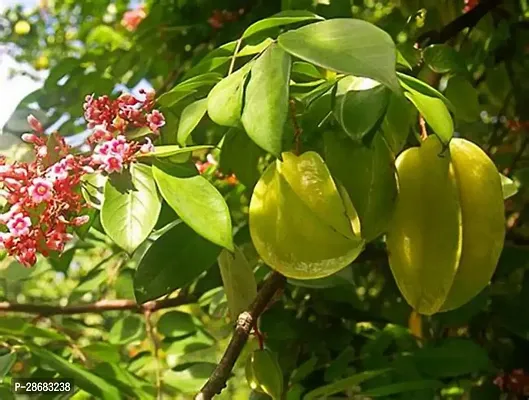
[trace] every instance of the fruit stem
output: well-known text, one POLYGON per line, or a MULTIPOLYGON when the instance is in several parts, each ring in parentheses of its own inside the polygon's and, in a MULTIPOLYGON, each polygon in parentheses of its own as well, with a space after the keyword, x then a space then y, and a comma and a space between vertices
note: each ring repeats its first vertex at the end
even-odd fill
POLYGON ((258 325, 256 320, 253 325, 253 332, 257 339, 258 339, 259 347, 262 351, 264 347, 264 337, 262 333, 260 331, 257 325, 258 325))
POLYGON ((290 109, 290 115, 291 117, 294 130, 294 137, 295 145, 294 154, 299 155, 301 151, 301 138, 302 130, 299 125, 296 118, 296 106, 295 101, 296 100, 292 99, 289 101, 290 109))
POLYGON ((421 140, 426 140, 427 136, 428 136, 426 127, 426 123, 422 115, 419 115, 420 134, 421 140))

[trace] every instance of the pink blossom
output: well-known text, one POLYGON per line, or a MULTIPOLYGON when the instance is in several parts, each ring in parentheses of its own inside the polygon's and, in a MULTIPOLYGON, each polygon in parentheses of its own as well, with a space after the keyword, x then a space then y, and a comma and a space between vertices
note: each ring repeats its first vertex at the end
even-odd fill
POLYGON ((50 200, 53 195, 53 183, 48 180, 44 178, 39 177, 32 180, 32 184, 29 188, 29 193, 34 203, 39 203, 50 200))
POLYGON ((125 12, 123 16, 121 21, 121 25, 131 32, 137 29, 137 27, 146 16, 145 8, 144 4, 135 9, 125 12))
POLYGON ((61 180, 66 179, 68 176, 68 171, 67 160, 63 159, 49 167, 47 172, 46 177, 52 181, 61 180))
POLYGON ((148 114, 147 117, 147 122, 149 123, 149 127, 153 132, 157 132, 159 128, 165 125, 165 120, 163 114, 162 114, 157 110, 153 110, 152 113, 148 114))
POLYGON ((32 130, 33 130, 38 133, 43 133, 44 130, 42 125, 34 116, 30 114, 27 118, 27 121, 32 130))
POLYGON ((17 213, 8 221, 7 226, 10 230, 11 234, 17 237, 29 234, 29 229, 31 226, 31 222, 30 218, 22 213, 17 213))
POLYGON ((155 151, 155 148, 150 138, 146 138, 146 143, 141 146, 140 148, 140 152, 144 154, 147 154, 155 151))
POLYGON ((28 133, 24 134, 23 134, 21 138, 24 142, 30 143, 34 143, 36 141, 37 137, 36 135, 28 133))
POLYGON ((75 226, 80 226, 85 224, 89 222, 89 218, 90 219, 88 215, 82 215, 84 216, 79 216, 72 219, 71 223, 75 226))
POLYGON ((123 159, 118 155, 110 155, 105 157, 101 160, 102 162, 103 169, 108 173, 117 172, 121 172, 123 167, 123 159))

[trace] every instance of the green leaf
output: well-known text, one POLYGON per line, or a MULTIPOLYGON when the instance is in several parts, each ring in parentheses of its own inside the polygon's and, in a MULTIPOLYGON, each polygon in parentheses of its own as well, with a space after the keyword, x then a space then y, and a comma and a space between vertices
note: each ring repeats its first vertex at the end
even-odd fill
POLYGON ((504 175, 500 173, 500 175, 502 186, 503 196, 504 200, 509 198, 515 195, 518 191, 518 187, 514 181, 504 175))
POLYGON ((132 253, 148 236, 154 228, 161 209, 161 198, 156 188, 156 184, 153 178, 151 168, 145 165, 136 163, 131 165, 130 172, 126 171, 119 175, 112 175, 105 185, 104 200, 101 211, 101 222, 105 231, 112 240, 127 252, 132 253))
POLYGON ((278 38, 279 45, 289 53, 296 57, 324 68, 349 75, 371 78, 387 86, 393 91, 400 93, 400 87, 395 74, 396 60, 396 51, 394 42, 386 32, 372 24, 358 19, 342 19, 338 18, 330 20, 314 23, 298 29, 281 34, 278 38))
POLYGON ((245 102, 241 120, 248 135, 257 145, 275 156, 280 156, 284 127, 288 116, 289 94, 289 85, 291 62, 290 56, 274 43, 257 59, 252 67, 250 79, 246 89, 245 102))
POLYGON ((134 284, 136 298, 138 302, 142 303, 168 293, 178 288, 182 288, 191 282, 214 263, 221 249, 198 235, 184 223, 179 223, 158 238, 149 248, 139 263, 135 276, 134 284))
POLYGON ((179 311, 171 311, 162 315, 159 320, 157 324, 157 331, 161 334, 167 337, 179 337, 187 335, 196 332, 197 328, 193 321, 193 319, 190 314, 179 311))
POLYGON ((339 81, 336 96, 336 103, 334 111, 335 116, 346 133, 354 140, 360 140, 378 126, 385 112, 388 102, 390 93, 387 88, 367 78, 359 78, 350 76, 339 81))
POLYGON ((291 70, 292 79, 296 80, 296 79, 313 81, 314 80, 319 80, 325 78, 318 69, 313 65, 309 63, 296 61, 292 66, 292 72, 291 70))
POLYGON ((202 176, 198 175, 191 177, 183 176, 158 165, 153 166, 154 177, 163 197, 183 221, 198 233, 212 242, 233 251, 233 244, 231 218, 228 207, 223 197, 213 185, 202 176))
POLYGON ((464 339, 454 338, 445 340, 437 346, 429 346, 421 349, 411 356, 419 370, 430 376, 438 378, 453 377, 473 373, 488 371, 491 365, 486 349, 471 341, 464 339))
POLYGON ((181 115, 179 123, 177 136, 178 142, 183 146, 185 146, 187 142, 189 136, 199 123, 206 113, 208 99, 201 99, 190 104, 184 109, 181 115))
POLYGON ((477 91, 468 80, 460 76, 452 76, 448 82, 445 93, 446 96, 455 107, 455 116, 465 122, 473 122, 479 120, 481 111, 477 91))
POLYGON ((204 73, 206 74, 198 75, 186 80, 177 85, 169 91, 160 96, 156 101, 161 105, 167 107, 173 107, 179 102, 196 93, 207 91, 223 78, 219 73, 204 73))
POLYGON ((139 154, 137 157, 141 158, 150 157, 164 158, 196 151, 210 149, 215 147, 211 145, 200 145, 194 146, 182 147, 178 145, 163 145, 161 146, 155 146, 155 149, 153 153, 139 154))
POLYGON ((89 205, 95 209, 100 210, 104 200, 104 189, 107 181, 107 177, 102 174, 98 172, 93 173, 84 175, 81 179, 82 184, 81 188, 81 192, 84 198, 89 205))
POLYGON ((239 126, 243 104, 244 90, 244 84, 253 63, 248 63, 238 70, 220 81, 210 92, 207 99, 207 109, 209 117, 216 123, 222 126, 239 126))
POLYGON ((410 381, 392 384, 371 389, 361 393, 360 396, 371 397, 383 397, 403 393, 426 390, 427 389, 437 389, 443 386, 442 382, 435 380, 419 380, 417 381, 410 381))
POLYGON ((397 193, 397 184, 394 169, 394 158, 380 134, 375 135, 370 147, 354 143, 347 138, 339 138, 336 132, 329 131, 324 134, 325 159, 331 173, 345 188, 360 218, 361 233, 366 241, 371 241, 383 233, 392 214, 397 193))
POLYGON ((111 50, 115 50, 119 48, 127 50, 130 46, 130 43, 126 37, 119 33, 111 27, 107 25, 99 25, 92 29, 88 34, 86 38, 86 45, 90 47, 91 46, 108 46, 111 50))
POLYGON ((8 317, 4 316, 0 325, 0 335, 12 336, 17 338, 26 337, 36 338, 34 337, 56 340, 61 340, 65 341, 67 340, 65 336, 50 329, 46 329, 35 326, 22 318, 18 317, 8 317))
POLYGON ((273 28, 303 22, 308 22, 317 20, 321 20, 325 19, 308 11, 300 10, 290 10, 288 11, 284 11, 274 15, 272 17, 261 20, 249 26, 244 32, 241 38, 244 39, 261 32, 273 28))
POLYGON ((435 44, 427 47, 423 52, 423 58, 427 65, 435 72, 441 74, 449 72, 461 73, 467 76, 468 72, 464 62, 459 54, 452 47, 445 44, 435 44))
POLYGON ((230 129, 226 134, 223 141, 222 146, 219 163, 219 167, 221 171, 227 174, 234 173, 240 182, 242 182, 248 188, 253 188, 261 176, 258 166, 260 157, 265 155, 264 151, 253 142, 243 130, 235 129, 230 129))
POLYGON ((119 320, 113 325, 111 330, 109 334, 109 342, 112 344, 121 345, 129 343, 133 341, 141 339, 145 334, 145 325, 143 320, 140 316, 134 315, 130 315, 119 320))
POLYGON ((1 356, 0 357, 0 381, 4 380, 3 379, 9 372, 16 361, 17 357, 15 352, 10 352, 1 356))
POLYGON ((416 91, 421 93, 424 95, 441 99, 449 109, 453 112, 455 112, 455 108, 453 104, 440 92, 426 83, 414 77, 398 72, 397 73, 398 79, 403 88, 409 91, 416 91))
POLYGON ((119 347, 108 343, 102 342, 96 342, 81 348, 82 353, 86 355, 90 359, 100 362, 119 363, 120 359, 119 347))
POLYGON ((368 371, 362 372, 332 383, 313 390, 306 394, 303 398, 303 400, 313 400, 339 393, 358 385, 365 381, 376 377, 385 373, 389 371, 389 369, 378 370, 368 371))
POLYGON ((417 91, 411 91, 404 94, 415 106, 421 114, 443 143, 447 144, 453 136, 454 130, 453 120, 445 104, 438 98, 427 96, 417 91))
POLYGON ((315 370, 318 363, 318 356, 312 355, 308 360, 304 362, 295 369, 292 373, 290 379, 291 384, 302 381, 315 370))
POLYGON ((61 375, 74 380, 76 386, 103 400, 121 400, 120 391, 115 387, 93 373, 78 365, 66 360, 59 356, 39 346, 30 343, 26 343, 32 354, 48 365, 61 375))
POLYGON ((166 370, 163 375, 163 382, 168 385, 175 388, 184 393, 195 393, 199 391, 214 370, 216 366, 215 364, 207 363, 197 363, 184 370, 180 371, 166 370))
POLYGON ((238 247, 235 247, 234 255, 224 249, 218 257, 218 262, 230 313, 232 320, 236 320, 240 313, 246 310, 254 300, 257 294, 257 286, 254 275, 253 270, 251 266, 242 252, 238 247))
POLYGON ((385 117, 382 123, 381 129, 384 137, 389 147, 395 155, 399 154, 405 145, 413 123, 416 119, 417 111, 412 105, 403 98, 392 93, 390 96, 388 105, 385 117))

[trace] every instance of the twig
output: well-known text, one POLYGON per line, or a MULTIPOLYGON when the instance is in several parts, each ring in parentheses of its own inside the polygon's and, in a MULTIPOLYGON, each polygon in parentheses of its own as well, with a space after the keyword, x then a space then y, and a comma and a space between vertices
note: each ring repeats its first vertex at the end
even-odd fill
POLYGON ((296 107, 295 100, 291 99, 289 103, 290 109, 290 114, 292 121, 294 131, 295 149, 295 154, 299 156, 301 149, 301 144, 300 140, 301 138, 302 130, 299 125, 296 118, 296 107))
POLYGON ((477 25, 480 20, 489 12, 500 4, 501 4, 502 0, 482 0, 479 4, 472 9, 454 20, 444 27, 439 32, 435 31, 429 31, 420 36, 417 42, 421 44, 421 48, 428 45, 435 44, 444 43, 454 37, 466 28, 471 28, 477 25))
POLYGON ((285 277, 278 273, 274 272, 265 282, 259 291, 256 298, 248 310, 240 314, 236 325, 234 333, 226 350, 219 363, 204 386, 196 396, 194 400, 209 400, 222 391, 226 384, 232 370, 249 337, 253 324, 264 310, 274 295, 285 283, 285 277))
POLYGON ((162 388, 161 367, 159 357, 159 349, 158 342, 151 319, 152 311, 150 310, 144 310, 144 316, 148 334, 153 346, 153 353, 155 360, 156 366, 155 370, 156 378, 157 400, 162 400, 162 388))
POLYGON ((143 304, 138 304, 132 300, 102 300, 94 303, 79 305, 66 306, 35 304, 24 304, 4 302, 0 302, 0 314, 8 312, 19 312, 43 316, 60 315, 68 315, 88 313, 99 313, 107 311, 123 311, 128 310, 140 313, 147 311, 154 312, 162 309, 174 307, 192 302, 194 300, 180 295, 176 297, 162 300, 155 300, 147 302, 143 304))
POLYGON ((236 45, 231 61, 228 73, 228 76, 232 74, 237 56, 238 53, 241 45, 242 43, 242 38, 240 39, 238 39, 236 45))
POLYGON ((428 135, 427 132, 426 123, 424 117, 421 115, 419 115, 420 134, 421 140, 425 141, 428 135))

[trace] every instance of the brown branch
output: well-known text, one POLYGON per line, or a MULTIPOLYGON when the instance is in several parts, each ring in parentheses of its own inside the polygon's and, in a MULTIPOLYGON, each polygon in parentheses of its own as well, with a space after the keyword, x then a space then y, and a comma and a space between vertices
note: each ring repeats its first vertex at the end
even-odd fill
POLYGON ((472 28, 477 25, 480 20, 489 12, 502 3, 502 0, 482 0, 479 4, 469 11, 463 14, 448 24, 439 31, 429 31, 420 36, 417 42, 420 43, 421 47, 426 47, 427 45, 444 43, 454 37, 466 28, 472 28))
POLYGON ((167 299, 150 301, 143 304, 138 304, 132 300, 102 300, 94 303, 79 305, 64 306, 35 304, 25 304, 4 302, 0 302, 0 314, 10 312, 17 312, 40 315, 40 316, 63 315, 69 315, 87 313, 99 313, 107 311, 124 311, 128 310, 140 313, 153 312, 162 309, 174 307, 192 302, 193 300, 184 296, 178 296, 176 297, 167 299))
POLYGON ((259 291, 256 298, 248 310, 240 314, 236 325, 234 333, 226 350, 219 363, 199 393, 196 395, 195 400, 209 400, 221 392, 224 388, 232 370, 249 337, 253 324, 264 310, 275 294, 285 283, 285 277, 275 271, 265 282, 259 291))

